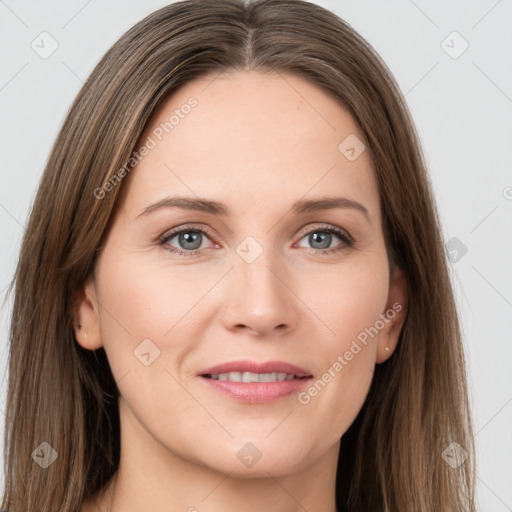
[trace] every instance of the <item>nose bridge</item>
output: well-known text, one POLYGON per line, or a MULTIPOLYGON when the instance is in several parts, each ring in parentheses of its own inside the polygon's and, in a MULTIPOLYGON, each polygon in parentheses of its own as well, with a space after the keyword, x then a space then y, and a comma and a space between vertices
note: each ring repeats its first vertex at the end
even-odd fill
POLYGON ((266 238, 266 246, 253 236, 247 236, 236 248, 236 253, 232 275, 231 298, 229 306, 229 322, 235 325, 243 325, 262 332, 271 330, 275 327, 282 325, 289 325, 292 321, 292 294, 286 285, 286 277, 283 273, 283 266, 279 260, 279 254, 272 249, 271 236, 266 238))
POLYGON ((276 275, 282 268, 278 261, 278 257, 272 246, 271 237, 267 237, 265 246, 253 236, 248 236, 236 249, 238 260, 236 264, 236 270, 237 278, 241 280, 246 285, 247 289, 254 297, 258 296, 260 300, 273 301, 285 292, 283 284, 276 275))

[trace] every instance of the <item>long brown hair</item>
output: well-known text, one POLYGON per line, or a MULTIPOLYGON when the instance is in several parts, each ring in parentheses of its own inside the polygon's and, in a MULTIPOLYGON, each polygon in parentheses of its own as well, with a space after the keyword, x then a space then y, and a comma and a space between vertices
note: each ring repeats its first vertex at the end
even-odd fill
POLYGON ((347 107, 364 134, 376 171, 382 206, 383 226, 390 261, 404 269, 410 302, 396 351, 386 362, 376 365, 373 382, 361 411, 341 440, 335 500, 340 511, 444 512, 474 511, 474 449, 462 342, 438 216, 419 140, 404 98, 385 64, 368 43, 345 22, 323 7, 301 0, 185 0, 165 7, 151 14, 127 31, 101 59, 77 96, 53 146, 28 220, 16 273, 8 292, 15 291, 10 336, 9 374, 5 438, 5 492, 1 506, 10 512, 45 511, 77 512, 84 500, 106 485, 116 471, 120 457, 118 391, 103 349, 85 351, 74 339, 73 293, 90 278, 122 184, 116 186, 99 200, 95 191, 111 180, 127 162, 157 105, 171 92, 197 77, 235 70, 296 74, 312 82, 347 107), (459 464, 447 464, 447 452, 467 455, 459 464), (45 469, 35 459, 57 454, 57 460, 45 469))

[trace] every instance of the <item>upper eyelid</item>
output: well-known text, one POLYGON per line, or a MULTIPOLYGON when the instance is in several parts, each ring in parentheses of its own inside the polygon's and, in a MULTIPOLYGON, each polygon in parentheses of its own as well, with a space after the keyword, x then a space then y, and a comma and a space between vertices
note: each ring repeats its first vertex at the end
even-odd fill
POLYGON ((303 236, 310 233, 311 232, 318 231, 327 230, 331 229, 335 231, 340 231, 346 235, 349 239, 353 240, 353 238, 349 231, 341 227, 333 225, 334 224, 325 223, 325 224, 317 226, 313 226, 310 228, 305 228, 304 227, 305 231, 303 231, 303 236))

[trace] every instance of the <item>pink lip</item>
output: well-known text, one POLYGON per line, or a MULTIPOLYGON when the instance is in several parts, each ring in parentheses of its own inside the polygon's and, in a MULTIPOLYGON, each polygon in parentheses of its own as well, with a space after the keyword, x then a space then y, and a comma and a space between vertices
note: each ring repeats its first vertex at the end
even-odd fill
POLYGON ((211 367, 201 371, 198 375, 212 389, 240 402, 256 404, 274 401, 298 392, 309 383, 312 377, 306 370, 295 365, 278 361, 273 361, 262 363, 246 360, 244 361, 235 361, 211 367), (246 383, 214 380, 206 376, 230 372, 275 373, 279 372, 292 374, 296 377, 292 380, 273 382, 246 383))

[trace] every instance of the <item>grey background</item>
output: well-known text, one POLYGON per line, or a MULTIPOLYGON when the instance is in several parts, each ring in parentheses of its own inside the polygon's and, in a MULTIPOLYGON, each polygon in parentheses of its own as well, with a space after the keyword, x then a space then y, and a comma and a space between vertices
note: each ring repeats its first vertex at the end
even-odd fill
MULTIPOLYGON (((405 95, 419 130, 442 218, 443 233, 453 260, 450 264, 462 322, 469 365, 470 388, 478 454, 477 483, 481 511, 503 512, 512 510, 512 444, 511 440, 512 422, 512 264, 512 136, 512 1, 431 1, 394 0, 390 1, 324 1, 316 1, 345 19, 371 43, 389 65, 405 95), (452 34, 456 30, 470 46, 456 58, 465 43, 452 34)), ((169 3, 164 1, 120 0, 59 0, 40 2, 24 0, 0 0, 0 42, 1 63, 0 86, 1 131, 0 216, 0 301, 14 270, 24 227, 51 145, 75 95, 98 60, 123 32, 152 11, 169 3), (42 45, 40 35, 45 30, 59 43, 56 51, 44 60, 32 49, 31 43, 42 45)), ((7 336, 11 302, 1 309, 0 408, 4 409, 6 388, 7 336)), ((0 413, 0 427, 3 431, 4 415, 0 413)))

